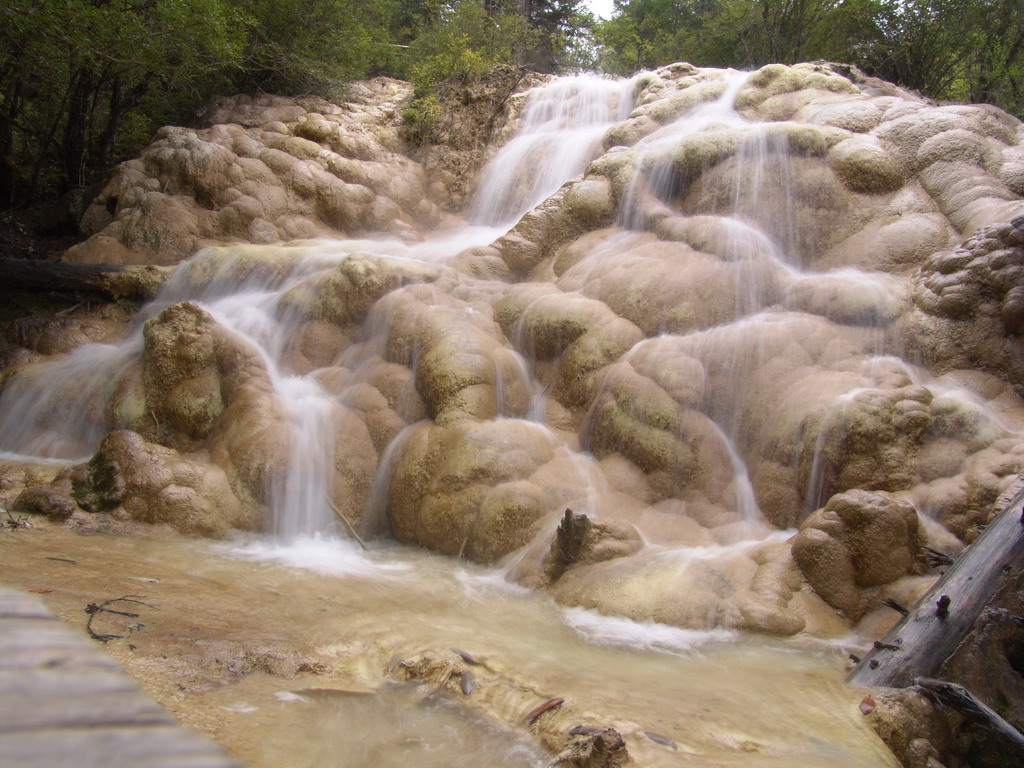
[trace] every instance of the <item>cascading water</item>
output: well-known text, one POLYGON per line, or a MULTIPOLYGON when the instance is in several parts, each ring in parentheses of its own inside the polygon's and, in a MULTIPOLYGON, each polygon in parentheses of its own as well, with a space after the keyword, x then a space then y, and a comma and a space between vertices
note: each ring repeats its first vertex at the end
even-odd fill
MULTIPOLYGON (((841 257, 902 215, 934 215, 916 181, 897 193, 879 174, 841 186, 847 153, 882 151, 867 137, 827 123, 848 91, 829 80, 820 114, 776 83, 769 91, 763 74, 678 67, 620 82, 597 78, 561 78, 529 93, 517 132, 494 156, 480 180, 466 225, 414 239, 375 238, 206 249, 181 265, 121 345, 94 345, 9 375, 0 394, 0 450, 79 463, 96 451, 110 429, 129 429, 195 463, 215 465, 239 498, 269 509, 275 544, 251 543, 242 553, 299 565, 334 563, 336 576, 374 581, 387 567, 408 575, 400 604, 418 602, 436 588, 448 622, 459 624, 468 582, 478 578, 547 589, 560 606, 556 623, 595 644, 686 655, 693 631, 702 643, 740 643, 745 631, 837 641, 889 589, 915 589, 910 569, 877 587, 854 575, 838 587, 794 557, 793 528, 805 520, 833 558, 846 531, 820 509, 853 488, 874 495, 870 511, 906 503, 939 520, 970 516, 941 497, 981 478, 992 503, 1021 459, 1019 401, 983 375, 961 377, 982 403, 947 393, 946 383, 896 357, 918 294, 905 272, 843 268, 841 257), (483 575, 395 551, 379 540, 389 533, 402 543, 500 568, 483 575), (349 528, 378 539, 363 556, 345 541, 349 528)), ((808 764, 857 765, 854 758, 813 754, 808 764)), ((891 262, 911 246, 893 236, 891 262)), ((386 586, 358 585, 373 602, 386 586)), ((836 573, 851 574, 863 564, 852 557, 836 573)), ((448 648, 458 639, 422 629, 448 648)))
POLYGON ((498 225, 515 223, 524 214, 554 193, 562 184, 580 174, 597 153, 605 133, 611 126, 625 118, 632 108, 633 81, 622 82, 585 75, 560 79, 532 94, 524 115, 522 127, 490 163, 477 189, 468 220, 476 223, 498 225))
POLYGON ((674 167, 677 161, 672 155, 688 137, 710 129, 729 129, 743 126, 747 123, 735 109, 736 97, 748 77, 748 73, 729 70, 721 77, 721 93, 714 99, 685 112, 679 117, 651 133, 637 142, 634 161, 640 172, 635 173, 618 213, 618 218, 624 227, 632 229, 644 228, 649 207, 679 193, 678 176, 674 167))
POLYGON ((41 365, 8 383, 0 399, 0 433, 3 437, 0 458, 49 459, 71 462, 87 460, 109 428, 107 408, 114 384, 141 352, 141 335, 121 345, 89 345, 75 350, 63 359, 41 365))
MULTIPOLYGON (((387 319, 367 324, 361 339, 337 364, 355 373, 341 390, 328 394, 313 376, 290 370, 286 356, 303 320, 284 303, 292 289, 315 274, 329 270, 355 252, 428 262, 448 258, 470 247, 487 244, 571 177, 578 175, 598 151, 602 135, 631 108, 632 84, 587 76, 560 79, 530 97, 519 134, 493 159, 474 199, 470 220, 475 223, 460 231, 414 244, 391 240, 352 241, 339 249, 326 244, 299 252, 293 249, 276 265, 248 263, 253 253, 244 249, 217 262, 215 252, 201 253, 182 267, 145 314, 151 316, 172 303, 192 300, 210 312, 218 323, 245 339, 261 352, 281 402, 289 414, 292 438, 287 464, 266 491, 274 532, 288 539, 320 533, 338 526, 331 508, 335 436, 331 431, 332 414, 359 386, 366 386, 357 355, 378 357, 387 334, 387 319)), ((57 364, 46 376, 48 393, 41 395, 31 381, 16 380, 2 394, 4 448, 18 454, 79 460, 96 449, 111 424, 107 408, 113 384, 142 352, 141 322, 129 341, 118 347, 87 347, 57 364), (80 414, 70 423, 55 404, 70 402, 64 390, 88 379, 90 408, 74 407, 80 414), (42 423, 56 418, 57 425, 41 435, 42 423), (36 403, 26 414, 23 401, 36 403)), ((516 351, 507 351, 513 370, 523 368, 516 351)), ((542 403, 530 407, 535 416, 544 409, 542 403)))

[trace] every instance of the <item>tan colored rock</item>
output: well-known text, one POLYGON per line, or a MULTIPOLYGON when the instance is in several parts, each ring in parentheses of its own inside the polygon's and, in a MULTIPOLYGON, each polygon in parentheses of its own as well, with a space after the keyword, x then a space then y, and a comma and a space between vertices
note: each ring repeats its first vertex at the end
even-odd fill
POLYGON ((889 327, 909 308, 909 291, 904 281, 859 273, 846 272, 832 275, 817 275, 792 281, 787 288, 784 301, 785 308, 824 317, 838 324, 874 327, 889 327))
POLYGON ((21 347, 46 355, 52 355, 65 353, 89 343, 107 343, 118 340, 124 333, 121 323, 115 323, 100 317, 72 315, 58 318, 40 317, 42 316, 19 318, 12 323, 8 336, 11 341, 21 347))
MULTIPOLYGON (((944 468, 949 474, 922 484, 914 489, 915 498, 922 512, 941 522, 944 527, 963 541, 968 543, 976 539, 980 532, 1001 510, 999 499, 1013 484, 1024 469, 1024 450, 1015 438, 1004 438, 995 441, 962 460, 955 468, 944 468)), ((940 443, 949 453, 950 457, 958 458, 964 454, 940 443)))
MULTIPOLYGON (((683 243, 663 242, 649 236, 612 232, 602 240, 585 236, 585 246, 576 248, 570 243, 559 256, 555 267, 562 272, 556 284, 564 291, 573 291, 605 303, 615 314, 635 324, 649 337, 664 333, 678 334, 725 323, 779 301, 782 286, 790 277, 777 261, 756 250, 744 252, 740 237, 727 244, 721 243, 728 256, 700 252, 683 243), (573 253, 581 250, 590 251, 570 268, 564 266, 573 253), (686 271, 679 269, 681 263, 686 263, 686 271)), ((668 239, 687 239, 702 225, 677 216, 660 222, 658 234, 668 239)))
POLYGON ((808 64, 789 66, 771 64, 763 67, 751 76, 737 98, 737 108, 743 111, 755 111, 758 116, 766 120, 787 120, 812 100, 826 94, 859 94, 859 89, 847 78, 837 73, 827 64, 808 64))
POLYGON ((540 521, 548 515, 548 501, 542 489, 534 483, 524 480, 519 480, 496 485, 489 490, 481 501, 479 513, 466 548, 466 556, 477 562, 493 563, 526 545, 536 534, 540 521))
POLYGON ((903 170, 896 160, 890 156, 877 144, 858 137, 845 140, 835 145, 829 152, 828 158, 831 166, 846 186, 855 192, 870 194, 882 194, 899 189, 905 182, 903 170))
POLYGON ((74 494, 88 510, 99 512, 122 506, 131 519, 153 524, 166 524, 186 535, 222 537, 233 529, 251 528, 255 522, 252 512, 234 494, 223 470, 207 461, 188 458, 169 448, 147 442, 134 432, 122 430, 110 433, 90 462, 77 468, 73 474, 74 494))
MULTIPOLYGON (((820 268, 840 268, 844 266, 879 270, 898 274, 910 272, 918 268, 919 264, 936 251, 947 249, 956 239, 955 232, 946 217, 936 211, 926 212, 917 212, 918 205, 904 207, 905 213, 894 216, 887 215, 872 220, 863 228, 829 249, 819 263, 820 268)), ((909 188, 904 188, 903 193, 910 192, 909 188)))
POLYGON ((494 304, 495 319, 517 348, 524 350, 528 357, 543 360, 559 359, 553 390, 554 396, 567 407, 584 407, 595 392, 597 372, 632 348, 642 337, 642 333, 634 324, 615 315, 604 303, 573 294, 566 294, 547 286, 529 285, 509 292, 494 304))
POLYGON ((344 258, 332 269, 316 273, 291 289, 284 299, 285 305, 295 309, 311 319, 327 322, 342 327, 361 323, 377 300, 402 285, 421 282, 432 282, 438 278, 439 270, 429 265, 356 253, 344 258))
MULTIPOLYGON (((720 98, 730 80, 725 71, 677 64, 637 78, 635 109, 603 136, 604 153, 496 240, 454 254, 415 240, 467 200, 467 170, 484 162, 491 128, 499 143, 512 136, 525 100, 513 71, 493 80, 509 103, 490 125, 500 92, 477 81, 449 86, 437 131, 402 123, 411 87, 386 79, 353 86, 344 104, 315 99, 233 98, 213 106, 206 129, 165 128, 140 158, 121 165, 82 219, 92 238, 71 253, 72 260, 174 263, 204 247, 166 283, 167 303, 144 325, 142 357, 112 377, 115 395, 87 406, 101 433, 115 425, 94 465, 76 474, 85 504, 211 536, 256 524, 267 506, 284 507, 288 466, 315 464, 331 501, 354 523, 439 553, 486 563, 506 562, 523 585, 543 586, 553 533, 566 507, 591 520, 578 552, 550 588, 560 602, 695 629, 711 624, 779 635, 841 636, 882 594, 915 595, 914 553, 925 540, 951 552, 976 536, 1024 468, 1021 339, 1024 328, 1024 231, 1016 217, 1024 178, 1020 123, 990 107, 937 107, 843 66, 819 63, 761 68, 740 89, 735 114, 699 133, 674 133, 673 122, 720 98), (240 283, 286 294, 272 311, 275 362, 199 308, 224 285, 240 283), (301 425, 282 397, 290 383, 278 371, 306 376, 326 394, 314 424, 301 425), (791 544, 768 530, 802 525, 791 544), (371 232, 389 233, 388 240, 331 240, 371 232)), ((75 312, 60 320, 7 326, 4 358, 22 362, 112 337, 120 325, 75 312)), ((0 499, 62 514, 66 495, 53 473, 0 476, 0 499)), ((2 384, 45 377, 49 369, 32 367, 2 384)))
POLYGON ((50 464, 35 464, 17 461, 0 461, 0 504, 9 509, 22 493, 33 486, 54 486, 59 487, 61 483, 59 478, 62 471, 66 471, 66 467, 50 464))
POLYGON ((386 130, 397 131, 403 105, 411 98, 411 86, 381 78, 354 88, 349 101, 340 105, 314 98, 291 100, 273 96, 223 99, 206 113, 212 126, 198 131, 174 127, 161 128, 154 142, 138 158, 120 167, 83 216, 83 228, 94 237, 65 254, 68 261, 137 264, 175 264, 192 255, 203 245, 212 242, 268 243, 295 237, 310 237, 336 229, 351 234, 372 231, 406 231, 437 223, 439 213, 435 204, 422 205, 427 179, 421 166, 401 153, 402 144, 386 130))
POLYGON ((620 453, 645 471, 660 498, 675 496, 681 493, 699 494, 713 503, 733 506, 736 498, 729 498, 733 467, 726 447, 717 428, 702 414, 683 408, 653 381, 641 376, 626 362, 610 366, 602 378, 602 392, 594 401, 589 416, 587 444, 598 457, 620 453))
POLYGON ((60 520, 66 520, 81 509, 72 497, 70 478, 65 476, 59 483, 52 485, 48 484, 31 486, 20 493, 9 508, 13 510, 35 513, 60 520))
POLYGON ((952 739, 949 727, 928 696, 918 687, 903 689, 872 689, 869 695, 875 706, 867 716, 870 724, 901 763, 909 768, 942 768, 942 763, 938 762, 939 752, 946 753, 952 739))
POLYGON ((204 310, 188 302, 170 306, 145 326, 145 348, 140 367, 128 372, 119 384, 111 407, 117 424, 140 433, 144 439, 185 452, 208 448, 211 460, 226 471, 236 494, 251 503, 264 499, 274 475, 285 467, 289 428, 258 351, 214 322, 204 310))
POLYGON ((394 470, 389 497, 391 527, 399 541, 424 546, 434 551, 450 555, 462 553, 491 562, 523 545, 524 536, 532 537, 531 528, 548 509, 542 506, 539 491, 526 482, 540 467, 554 458, 553 446, 542 428, 523 422, 477 422, 465 421, 446 428, 426 426, 411 435, 394 470))
POLYGON ((937 252, 924 261, 914 277, 913 298, 916 309, 904 319, 902 331, 904 342, 930 367, 938 373, 959 369, 978 369, 998 376, 1016 386, 1024 372, 1021 367, 1020 306, 1019 280, 1024 271, 1024 215, 1005 223, 981 229, 957 249, 937 252))
POLYGON ((792 543, 793 558, 810 584, 824 600, 853 621, 860 618, 877 596, 877 589, 915 571, 917 555, 923 542, 916 511, 909 503, 887 493, 856 490, 831 497, 825 506, 807 518, 792 543))
POLYGON ((579 605, 613 615, 623 615, 639 620, 650 619, 678 627, 700 629, 712 625, 780 635, 791 635, 803 630, 808 622, 789 602, 797 596, 790 586, 799 584, 799 578, 787 577, 773 593, 761 587, 767 562, 783 563, 790 558, 784 549, 760 547, 740 547, 711 561, 693 558, 684 548, 660 553, 647 551, 569 568, 550 589, 560 603, 579 605))

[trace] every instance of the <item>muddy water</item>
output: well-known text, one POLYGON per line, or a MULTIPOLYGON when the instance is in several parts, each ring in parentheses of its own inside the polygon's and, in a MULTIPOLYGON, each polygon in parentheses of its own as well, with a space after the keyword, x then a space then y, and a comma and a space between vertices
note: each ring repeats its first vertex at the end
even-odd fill
POLYGON ((92 627, 99 634, 123 634, 105 645, 151 695, 184 721, 220 742, 250 766, 543 766, 552 758, 542 744, 558 747, 574 724, 594 725, 619 729, 638 765, 878 767, 897 765, 857 711, 860 692, 843 685, 845 655, 837 649, 797 647, 720 630, 701 632, 601 616, 580 608, 568 609, 506 583, 497 573, 395 547, 363 553, 338 540, 305 541, 284 548, 258 539, 225 544, 196 543, 167 533, 134 535, 78 534, 38 521, 34 527, 0 535, 3 582, 38 592, 61 617, 84 629, 86 605, 129 595, 143 604, 110 604, 140 614, 134 619, 99 613, 92 627), (411 674, 424 659, 456 670, 450 678, 411 674), (528 727, 523 720, 533 708, 553 697, 566 700, 528 727), (478 664, 467 664, 452 649, 463 651, 478 664))

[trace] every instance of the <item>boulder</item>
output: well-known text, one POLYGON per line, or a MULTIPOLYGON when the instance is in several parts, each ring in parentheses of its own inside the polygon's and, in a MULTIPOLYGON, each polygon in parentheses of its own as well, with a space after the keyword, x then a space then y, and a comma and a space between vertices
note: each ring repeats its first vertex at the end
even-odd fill
POLYGON ((411 434, 392 472, 388 502, 392 532, 398 540, 450 555, 462 555, 490 563, 524 545, 536 532, 536 527, 551 507, 543 488, 529 481, 536 471, 554 458, 554 445, 541 427, 518 421, 478 422, 465 420, 448 427, 424 426, 411 434))
POLYGON ((852 621, 858 620, 879 596, 879 588, 921 569, 917 559, 923 540, 916 510, 907 502, 891 494, 878 491, 854 490, 831 497, 826 505, 808 518, 792 542, 793 557, 807 581, 824 600, 852 621))
POLYGON ((152 524, 165 524, 186 535, 213 537, 223 536, 232 530, 252 528, 256 523, 251 510, 236 497, 225 473, 205 457, 185 457, 172 449, 146 442, 140 435, 126 429, 109 433, 94 457, 87 464, 78 466, 72 474, 73 495, 82 507, 92 512, 106 512, 121 506, 131 519, 152 524))

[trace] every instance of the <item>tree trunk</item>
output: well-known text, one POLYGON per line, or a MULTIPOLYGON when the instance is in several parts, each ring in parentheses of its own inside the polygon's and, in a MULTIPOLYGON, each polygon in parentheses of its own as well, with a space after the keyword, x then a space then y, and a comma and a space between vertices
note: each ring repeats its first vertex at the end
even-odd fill
POLYGON ((115 77, 111 87, 111 92, 109 101, 107 122, 99 137, 96 155, 97 160, 101 166, 112 165, 116 154, 116 145, 120 128, 125 117, 136 108, 147 91, 152 78, 152 74, 147 74, 141 80, 128 90, 124 91, 119 77, 115 77))
POLYGON ((940 677, 941 667, 954 653, 971 632, 982 612, 1003 588, 1018 579, 1024 567, 1024 490, 1013 499, 1006 509, 958 559, 907 616, 902 619, 858 664, 850 675, 850 682, 860 685, 902 688, 912 685, 915 678, 940 677))
POLYGON ((132 266, 40 261, 6 258, 0 258, 0 285, 7 289, 35 292, 62 292, 99 294, 112 298, 152 298, 174 269, 167 267, 145 266, 132 266))
POLYGON ((84 170, 86 162, 87 136, 91 115, 90 101, 94 87, 94 79, 91 71, 84 67, 79 69, 70 87, 70 96, 67 107, 67 117, 62 145, 62 164, 65 180, 65 190, 84 186, 84 170))
POLYGON ((25 184, 14 155, 14 124, 18 118, 21 105, 21 81, 15 77, 8 85, 4 93, 2 105, 0 105, 0 203, 5 207, 13 207, 22 202, 25 184))

